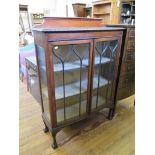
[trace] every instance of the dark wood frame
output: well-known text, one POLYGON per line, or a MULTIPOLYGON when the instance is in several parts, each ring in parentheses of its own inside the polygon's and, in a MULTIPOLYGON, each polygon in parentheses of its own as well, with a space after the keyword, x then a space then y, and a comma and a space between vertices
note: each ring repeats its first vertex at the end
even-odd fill
MULTIPOLYGON (((123 29, 119 28, 110 29, 106 28, 102 30, 101 23, 102 19, 90 19, 91 23, 90 27, 94 28, 90 30, 86 30, 86 27, 89 22, 89 19, 82 19, 82 21, 78 20, 82 18, 65 18, 66 22, 64 22, 64 18, 58 18, 58 22, 55 18, 51 18, 51 21, 48 17, 46 22, 46 20, 45 19, 45 23, 37 28, 34 28, 34 34, 35 44, 40 46, 44 48, 45 50, 46 70, 48 86, 49 109, 50 117, 50 121, 47 119, 44 113, 44 108, 43 103, 41 104, 42 110, 42 116, 45 127, 44 132, 50 131, 53 137, 53 142, 52 146, 53 148, 57 148, 58 146, 56 140, 56 135, 62 128, 66 126, 87 118, 92 117, 93 113, 94 113, 106 107, 102 107, 96 110, 91 112, 91 104, 92 84, 92 80, 94 67, 94 49, 96 42, 101 41, 118 40, 118 46, 117 61, 115 67, 115 72, 114 83, 112 93, 113 94, 113 98, 109 107, 106 108, 110 108, 108 118, 111 119, 113 118, 115 109, 116 101, 116 95, 118 76, 118 69, 121 50, 121 48, 123 29), (88 89, 86 115, 76 118, 72 119, 63 123, 64 124, 57 124, 56 113, 55 92, 53 63, 52 54, 52 47, 55 45, 74 44, 86 43, 90 43, 89 63, 88 76, 88 89), (62 29, 52 30, 52 27, 56 27, 57 23, 61 23, 61 27, 63 25, 68 27, 70 23, 70 27, 74 26, 74 30, 71 28, 67 31, 62 29), (84 23, 85 27, 79 30, 75 28, 76 23, 80 24, 80 22, 84 23), (101 30, 96 30, 94 26, 95 26, 96 23, 96 27, 101 27, 101 30), (50 23, 52 23, 52 25, 50 29, 49 28, 50 23), (52 22, 53 19, 53 24, 52 22), (55 21, 55 26, 54 24, 55 21)), ((41 93, 40 71, 37 50, 36 50, 39 78, 40 87, 40 91, 41 93)), ((41 99, 42 101, 42 96, 41 99)))

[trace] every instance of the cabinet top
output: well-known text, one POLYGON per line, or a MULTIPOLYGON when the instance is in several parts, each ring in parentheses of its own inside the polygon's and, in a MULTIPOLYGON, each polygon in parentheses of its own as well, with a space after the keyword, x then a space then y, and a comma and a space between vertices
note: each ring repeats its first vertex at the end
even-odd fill
POLYGON ((59 32, 80 31, 105 31, 116 30, 120 30, 124 28, 116 28, 106 27, 101 18, 83 18, 75 17, 77 18, 69 17, 44 17, 43 19, 43 23, 32 28, 34 29, 31 30, 35 31, 50 32, 59 32))

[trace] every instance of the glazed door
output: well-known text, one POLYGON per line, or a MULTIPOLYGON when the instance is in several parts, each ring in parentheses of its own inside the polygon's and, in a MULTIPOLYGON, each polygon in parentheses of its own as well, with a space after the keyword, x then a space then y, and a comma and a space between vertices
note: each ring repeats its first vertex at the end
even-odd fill
POLYGON ((113 107, 114 91, 116 83, 116 79, 118 64, 118 58, 120 53, 120 49, 119 40, 116 38, 101 38, 103 39, 98 39, 94 40, 94 49, 93 62, 93 66, 92 77, 93 75, 92 84, 92 94, 91 107, 91 111, 93 111, 104 108, 104 107, 111 108, 113 107))
POLYGON ((90 83, 90 78, 91 74, 90 69, 91 69, 90 64, 90 57, 92 54, 92 44, 93 42, 89 40, 78 40, 74 41, 66 41, 54 42, 50 44, 52 46, 50 46, 52 54, 52 66, 54 73, 53 77, 54 81, 53 86, 54 84, 54 94, 51 95, 55 98, 56 110, 56 120, 57 124, 61 124, 62 123, 64 124, 71 121, 74 121, 87 116, 89 99, 90 83))

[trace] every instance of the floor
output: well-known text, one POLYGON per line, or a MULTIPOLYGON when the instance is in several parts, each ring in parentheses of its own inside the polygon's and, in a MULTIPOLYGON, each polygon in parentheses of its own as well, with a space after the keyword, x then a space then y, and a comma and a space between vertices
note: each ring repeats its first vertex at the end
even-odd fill
POLYGON ((26 89, 26 85, 20 82, 20 87, 19 89, 20 93, 19 114, 19 119, 20 124, 19 125, 20 129, 19 138, 20 145, 19 147, 20 155, 135 155, 135 143, 134 139, 135 135, 134 136, 135 121, 134 117, 135 113, 133 104, 134 100, 134 95, 124 100, 118 102, 117 107, 116 114, 113 120, 109 121, 104 117, 105 113, 99 113, 96 117, 91 120, 86 120, 78 123, 69 127, 64 128, 57 136, 57 140, 59 148, 55 150, 51 148, 51 143, 52 139, 50 133, 45 134, 42 130, 44 126, 41 117, 41 113, 40 106, 26 89))

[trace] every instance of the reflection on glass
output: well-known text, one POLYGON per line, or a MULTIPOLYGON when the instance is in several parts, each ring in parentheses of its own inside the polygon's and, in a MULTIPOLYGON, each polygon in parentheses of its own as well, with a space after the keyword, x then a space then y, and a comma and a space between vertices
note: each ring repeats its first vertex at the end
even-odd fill
POLYGON ((111 90, 113 86, 114 70, 115 59, 117 52, 118 42, 116 41, 102 41, 96 43, 95 52, 94 62, 94 66, 93 85, 93 92, 91 108, 93 110, 103 106, 110 100, 112 93, 111 93, 112 91, 111 90))
POLYGON ((84 43, 86 44, 65 45, 55 46, 52 51, 53 53, 54 69, 55 89, 56 106, 57 112, 57 121, 58 123, 72 118, 77 117, 86 113, 87 96, 88 78, 89 53, 89 47, 90 47, 89 43, 84 43))

